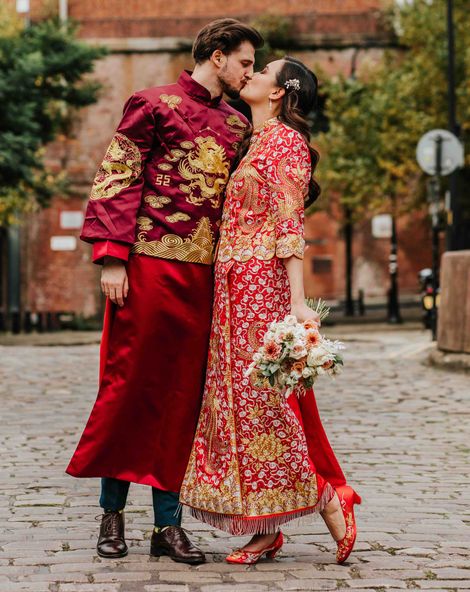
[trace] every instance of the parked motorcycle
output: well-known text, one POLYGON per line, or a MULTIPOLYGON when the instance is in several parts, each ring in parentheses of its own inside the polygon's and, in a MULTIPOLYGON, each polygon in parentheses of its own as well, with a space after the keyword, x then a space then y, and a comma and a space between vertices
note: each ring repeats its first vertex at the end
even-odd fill
MULTIPOLYGON (((430 329, 432 328, 433 289, 433 272, 431 268, 424 268, 418 272, 418 278, 420 285, 422 309, 423 309, 422 318, 425 328, 430 329)), ((436 307, 438 310, 440 303, 440 289, 438 285, 436 293, 436 307)))

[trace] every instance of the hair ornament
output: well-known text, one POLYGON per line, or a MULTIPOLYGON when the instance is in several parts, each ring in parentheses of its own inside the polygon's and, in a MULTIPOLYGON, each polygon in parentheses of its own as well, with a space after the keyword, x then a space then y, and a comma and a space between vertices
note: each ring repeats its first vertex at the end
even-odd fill
POLYGON ((300 83, 298 79, 288 79, 284 84, 285 88, 289 89, 291 88, 297 91, 300 90, 300 83))

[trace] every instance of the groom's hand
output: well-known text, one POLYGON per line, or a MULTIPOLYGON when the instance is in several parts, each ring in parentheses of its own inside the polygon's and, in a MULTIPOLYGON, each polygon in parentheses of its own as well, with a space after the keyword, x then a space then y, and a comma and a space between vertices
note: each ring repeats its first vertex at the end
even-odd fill
POLYGON ((107 256, 105 257, 101 275, 101 288, 103 293, 114 303, 122 307, 124 304, 124 299, 128 296, 129 286, 125 263, 119 259, 107 256))

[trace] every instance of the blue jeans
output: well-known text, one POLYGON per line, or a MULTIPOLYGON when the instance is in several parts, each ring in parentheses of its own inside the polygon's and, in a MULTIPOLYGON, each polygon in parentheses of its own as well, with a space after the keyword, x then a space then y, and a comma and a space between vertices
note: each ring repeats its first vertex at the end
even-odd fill
MULTIPOLYGON (((156 527, 173 526, 181 526, 181 511, 178 511, 179 499, 179 493, 165 491, 152 487, 152 493, 154 513, 154 523, 156 527)), ((112 478, 102 478, 101 483, 101 488, 100 505, 104 510, 117 511, 125 508, 130 482, 125 481, 112 478)))

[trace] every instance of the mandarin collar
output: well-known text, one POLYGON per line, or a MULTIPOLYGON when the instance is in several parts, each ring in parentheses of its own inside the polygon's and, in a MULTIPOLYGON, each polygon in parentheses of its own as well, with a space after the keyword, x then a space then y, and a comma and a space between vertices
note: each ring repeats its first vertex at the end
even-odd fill
POLYGON ((221 102, 222 95, 212 98, 209 91, 203 86, 196 81, 191 76, 192 72, 188 70, 184 70, 179 77, 177 82, 189 96, 199 102, 211 107, 215 107, 221 102))
POLYGON ((264 121, 259 127, 253 129, 252 138, 253 139, 277 124, 281 122, 279 120, 277 117, 273 117, 269 119, 264 121))

